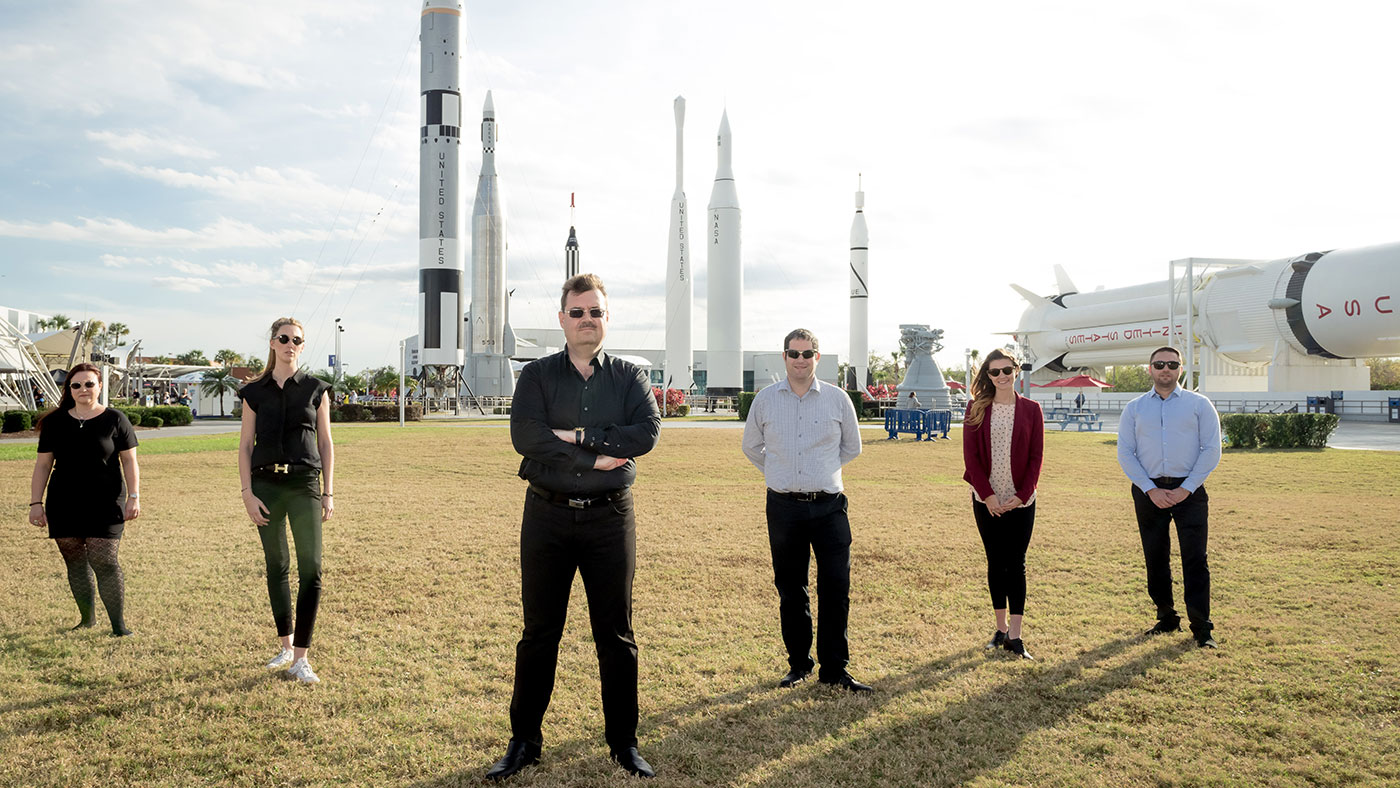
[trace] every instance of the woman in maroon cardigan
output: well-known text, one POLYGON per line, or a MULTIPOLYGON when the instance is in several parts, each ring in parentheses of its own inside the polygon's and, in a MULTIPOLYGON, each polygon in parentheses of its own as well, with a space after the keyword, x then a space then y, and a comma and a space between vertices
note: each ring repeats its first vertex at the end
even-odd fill
POLYGON ((1023 644, 1021 631, 1026 592, 1025 557, 1034 526, 1035 495, 1042 462, 1044 426, 1041 408, 1036 402, 1016 394, 1014 387, 1018 362, 1000 349, 988 353, 972 385, 972 393, 963 424, 964 479, 972 486, 973 512, 984 545, 988 564, 988 584, 996 620, 996 633, 986 645, 988 651, 1001 647, 1027 660, 1033 659, 1023 644))

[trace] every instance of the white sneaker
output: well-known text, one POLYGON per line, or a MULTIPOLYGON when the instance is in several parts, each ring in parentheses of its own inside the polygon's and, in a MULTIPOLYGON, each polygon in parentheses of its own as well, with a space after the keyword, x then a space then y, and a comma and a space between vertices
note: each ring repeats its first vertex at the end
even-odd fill
POLYGON ((294 660, 294 651, 291 649, 282 649, 279 654, 265 665, 265 669, 274 672, 284 670, 293 664, 294 660))
POLYGON ((287 675, 291 678, 301 683, 308 684, 313 684, 321 682, 319 678, 312 669, 307 661, 304 657, 295 661, 287 671, 287 675))

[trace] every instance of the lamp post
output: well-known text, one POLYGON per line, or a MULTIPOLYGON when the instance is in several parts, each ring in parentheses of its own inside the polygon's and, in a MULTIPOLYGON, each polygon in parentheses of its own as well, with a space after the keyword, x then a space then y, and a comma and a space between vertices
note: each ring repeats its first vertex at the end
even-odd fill
POLYGON ((400 340, 400 360, 398 394, 399 416, 399 425, 404 427, 405 419, 405 403, 406 399, 405 378, 406 356, 406 341, 400 340))

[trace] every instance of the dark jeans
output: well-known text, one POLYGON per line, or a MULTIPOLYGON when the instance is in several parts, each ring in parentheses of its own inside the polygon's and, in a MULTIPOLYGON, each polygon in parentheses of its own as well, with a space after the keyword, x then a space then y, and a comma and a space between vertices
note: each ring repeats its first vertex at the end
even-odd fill
POLYGON ((254 472, 252 479, 252 491, 269 511, 269 523, 257 529, 265 555, 268 594, 279 637, 294 634, 293 646, 310 647, 322 588, 322 519, 320 473, 303 469, 288 476, 254 472), (289 520, 295 547, 299 580, 294 623, 289 584, 289 555, 286 524, 289 520))
POLYGON ((614 751, 635 746, 638 717, 638 652, 632 629, 632 588, 635 569, 635 518, 632 495, 590 509, 575 509, 549 502, 527 491, 521 531, 521 587, 524 618, 523 635, 517 646, 513 696, 510 707, 512 737, 540 745, 543 740, 541 727, 554 685, 559 643, 564 629, 571 586, 576 570, 582 577, 599 666, 606 741, 614 751))
POLYGON ((988 586, 994 610, 1008 609, 1010 615, 1024 615, 1026 591, 1025 557, 1034 527, 1035 504, 1011 510, 998 517, 993 517, 985 504, 973 499, 974 517, 984 545, 988 567, 988 586))
POLYGON ((849 609, 851 531, 848 516, 848 500, 842 493, 823 501, 803 502, 770 491, 767 496, 766 511, 775 582, 779 596, 781 630, 790 668, 809 672, 816 664, 810 654, 813 636, 808 587, 809 557, 816 555, 818 597, 817 656, 821 666, 820 678, 836 679, 843 675, 849 660, 847 629, 849 609))
MULTIPOLYGON (((1208 496, 1203 485, 1183 501, 1167 509, 1158 508, 1142 490, 1133 484, 1132 491, 1146 565, 1148 592, 1157 609, 1157 620, 1171 624, 1179 623, 1180 617, 1174 606, 1170 563, 1170 522, 1175 520, 1181 555, 1186 612, 1192 632, 1199 636, 1209 634, 1214 627, 1210 619, 1210 576, 1207 557, 1208 515, 1208 496)), ((1152 480, 1159 488, 1174 489, 1180 485, 1180 480, 1152 480)))

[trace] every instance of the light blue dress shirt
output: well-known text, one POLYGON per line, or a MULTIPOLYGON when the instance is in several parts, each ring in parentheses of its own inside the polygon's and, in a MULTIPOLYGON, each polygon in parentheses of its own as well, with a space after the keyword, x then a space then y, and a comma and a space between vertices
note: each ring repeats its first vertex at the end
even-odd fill
POLYGON ((764 473, 766 486, 779 492, 820 492, 837 493, 843 490, 841 467, 861 453, 862 448, 857 415, 852 401, 845 390, 815 379, 803 397, 798 397, 786 378, 759 391, 751 405, 743 432, 742 450, 751 462, 764 473))
POLYGON ((1164 400, 1153 389, 1129 402, 1122 412, 1119 425, 1117 452, 1120 465, 1131 481, 1145 492, 1157 487, 1150 479, 1165 477, 1185 477, 1182 487, 1193 494, 1217 466, 1221 458, 1221 434, 1219 417, 1210 399, 1177 386, 1164 400))

